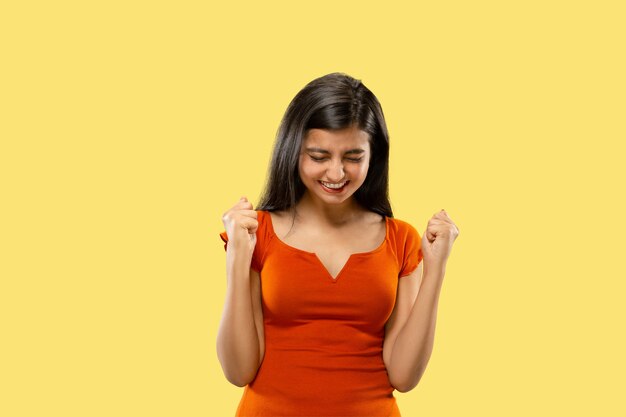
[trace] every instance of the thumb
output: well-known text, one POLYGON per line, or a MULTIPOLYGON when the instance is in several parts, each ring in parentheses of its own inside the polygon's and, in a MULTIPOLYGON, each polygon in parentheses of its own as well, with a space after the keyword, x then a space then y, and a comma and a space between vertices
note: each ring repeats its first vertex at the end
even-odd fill
POLYGON ((240 199, 240 203, 246 203, 250 204, 252 210, 253 208, 254 210, 254 206, 248 201, 247 197, 243 196, 240 199))

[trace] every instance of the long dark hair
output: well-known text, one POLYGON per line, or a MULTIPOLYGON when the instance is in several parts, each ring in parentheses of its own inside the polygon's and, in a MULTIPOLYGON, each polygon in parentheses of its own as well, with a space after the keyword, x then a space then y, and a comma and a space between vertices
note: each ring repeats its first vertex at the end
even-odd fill
POLYGON ((341 72, 336 72, 314 79, 298 92, 289 105, 280 124, 275 141, 266 183, 256 210, 272 211, 287 210, 295 206, 307 189, 299 177, 298 163, 301 146, 308 130, 314 128, 331 130, 348 128, 354 125, 369 134, 371 154, 368 171, 365 181, 354 194, 354 198, 362 206, 372 211, 388 217, 393 217, 388 191, 389 137, 381 105, 376 97, 361 81, 341 72))

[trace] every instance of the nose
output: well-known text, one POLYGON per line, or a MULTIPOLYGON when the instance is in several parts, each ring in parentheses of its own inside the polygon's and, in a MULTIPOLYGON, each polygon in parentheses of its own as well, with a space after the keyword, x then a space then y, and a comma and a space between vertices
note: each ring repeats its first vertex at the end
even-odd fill
POLYGON ((327 171, 327 177, 330 182, 338 183, 344 179, 345 173, 343 167, 343 163, 341 160, 338 162, 332 162, 330 167, 327 171))

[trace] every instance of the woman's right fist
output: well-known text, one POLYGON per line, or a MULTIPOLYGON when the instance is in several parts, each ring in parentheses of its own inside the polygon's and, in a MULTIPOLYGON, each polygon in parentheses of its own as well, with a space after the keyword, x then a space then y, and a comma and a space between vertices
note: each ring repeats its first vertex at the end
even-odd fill
POLYGON ((222 219, 228 238, 228 246, 232 245, 236 248, 247 251, 246 253, 251 256, 254 250, 256 243, 256 232, 258 227, 257 212, 253 209, 253 205, 244 196, 231 208, 223 214, 222 219))

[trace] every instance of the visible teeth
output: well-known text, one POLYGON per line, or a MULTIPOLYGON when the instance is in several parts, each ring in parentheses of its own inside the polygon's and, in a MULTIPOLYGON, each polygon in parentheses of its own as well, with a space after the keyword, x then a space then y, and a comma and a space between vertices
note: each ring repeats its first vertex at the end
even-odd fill
POLYGON ((323 185, 324 185, 329 188, 337 189, 341 188, 345 185, 347 181, 345 181, 342 183, 338 184, 334 184, 328 183, 321 181, 323 185))

